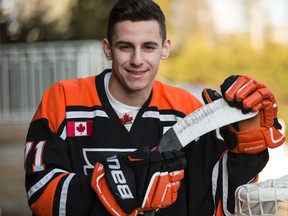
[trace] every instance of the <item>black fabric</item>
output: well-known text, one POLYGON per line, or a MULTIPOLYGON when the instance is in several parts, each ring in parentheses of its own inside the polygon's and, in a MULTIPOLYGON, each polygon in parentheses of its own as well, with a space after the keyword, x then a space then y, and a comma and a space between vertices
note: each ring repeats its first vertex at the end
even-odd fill
POLYGON ((186 161, 184 152, 180 151, 163 152, 161 153, 148 147, 144 147, 127 155, 119 154, 106 159, 103 163, 105 170, 105 177, 111 191, 121 208, 128 214, 141 205, 151 179, 154 174, 160 172, 170 172, 184 169, 186 165, 186 161))
MULTIPOLYGON (((215 137, 215 130, 203 136, 198 140, 191 143, 190 145, 186 146, 185 150, 187 157, 187 170, 186 175, 187 183, 188 205, 188 214, 186 214, 190 216, 199 215, 208 216, 213 215, 214 211, 214 202, 212 195, 212 173, 214 166, 217 162, 226 148, 224 144, 219 140, 215 137), (202 153, 205 152, 205 154, 202 153)), ((217 199, 215 201, 217 204, 217 199)))
MULTIPOLYGON (((229 184, 228 191, 232 192, 236 190, 243 182, 251 182, 251 180, 254 180, 255 174, 256 173, 260 173, 263 169, 267 163, 269 158, 268 150, 266 148, 266 150, 258 154, 251 155, 243 154, 237 154, 229 152, 230 155, 227 162, 229 178, 228 186, 229 184)), ((234 212, 235 206, 235 194, 233 193, 228 193, 227 207, 230 212, 234 212)))

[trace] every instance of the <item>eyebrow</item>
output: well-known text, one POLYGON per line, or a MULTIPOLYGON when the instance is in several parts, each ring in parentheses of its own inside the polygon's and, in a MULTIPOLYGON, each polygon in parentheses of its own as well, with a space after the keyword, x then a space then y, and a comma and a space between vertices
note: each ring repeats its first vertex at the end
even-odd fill
MULTIPOLYGON (((133 43, 126 41, 119 41, 115 43, 115 46, 120 45, 130 45, 134 46, 133 43)), ((145 45, 151 45, 158 46, 160 45, 156 42, 152 41, 148 41, 143 43, 145 45)))
POLYGON ((132 45, 132 43, 125 41, 119 41, 115 43, 115 46, 120 45, 124 45, 122 44, 127 45, 132 45))

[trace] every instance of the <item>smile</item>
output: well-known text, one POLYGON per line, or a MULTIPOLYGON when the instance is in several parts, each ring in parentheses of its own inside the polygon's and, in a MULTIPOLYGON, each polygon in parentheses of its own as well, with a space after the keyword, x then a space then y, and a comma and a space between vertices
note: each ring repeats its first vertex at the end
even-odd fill
POLYGON ((136 71, 134 70, 127 70, 127 72, 132 74, 135 75, 139 75, 144 74, 147 70, 136 71))

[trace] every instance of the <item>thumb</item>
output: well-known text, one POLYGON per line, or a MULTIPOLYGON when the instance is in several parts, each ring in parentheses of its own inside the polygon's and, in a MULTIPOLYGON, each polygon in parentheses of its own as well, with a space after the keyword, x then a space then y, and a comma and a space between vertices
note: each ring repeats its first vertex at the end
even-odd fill
POLYGON ((211 103, 211 102, 221 98, 223 97, 215 90, 208 88, 204 88, 202 92, 202 97, 205 103, 206 104, 211 103))

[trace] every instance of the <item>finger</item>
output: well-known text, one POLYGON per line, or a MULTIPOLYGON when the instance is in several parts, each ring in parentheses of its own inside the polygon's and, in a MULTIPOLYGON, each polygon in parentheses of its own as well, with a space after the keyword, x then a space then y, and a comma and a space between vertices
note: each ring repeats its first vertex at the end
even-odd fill
MULTIPOLYGON (((258 91, 262 96, 263 99, 271 99, 269 98, 273 99, 270 97, 273 97, 273 95, 271 91, 267 88, 266 87, 264 88, 259 88, 258 91)), ((275 102, 276 102, 276 101, 274 98, 275 102)))
POLYGON ((259 108, 256 110, 253 111, 257 111, 262 107, 261 103, 262 99, 263 99, 261 94, 257 91, 255 91, 244 99, 242 105, 243 103, 243 107, 247 109, 250 109, 255 108, 253 109, 259 108))
POLYGON ((257 85, 252 81, 254 80, 251 80, 246 83, 240 88, 238 90, 235 94, 235 98, 237 101, 241 101, 246 98, 252 93, 256 90, 257 90, 257 85))
POLYGON ((241 101, 244 99, 240 97, 241 95, 239 96, 237 95, 239 90, 244 86, 246 85, 249 80, 248 81, 247 77, 243 76, 241 77, 240 77, 229 87, 225 93, 225 98, 229 101, 235 101, 233 100, 241 101))
POLYGON ((273 126, 274 122, 273 105, 271 102, 271 101, 266 100, 262 102, 264 109, 263 108, 263 113, 264 123, 265 127, 269 128, 273 126))
POLYGON ((211 102, 216 100, 220 98, 222 98, 222 96, 216 91, 208 88, 204 88, 202 92, 202 97, 205 103, 206 104, 211 103, 211 102))
POLYGON ((184 170, 179 170, 178 171, 170 172, 169 174, 171 183, 172 182, 176 182, 182 180, 184 177, 184 170))
POLYGON ((170 183, 166 185, 166 190, 167 188, 166 192, 167 191, 164 197, 161 197, 162 201, 163 200, 161 204, 161 207, 166 207, 172 204, 176 201, 178 192, 178 190, 180 187, 180 182, 173 182, 175 183, 170 183))
POLYGON ((229 88, 231 88, 231 86, 239 77, 239 75, 233 75, 231 76, 230 76, 224 80, 225 81, 221 84, 220 89, 222 94, 225 98, 228 101, 232 101, 234 98, 233 92, 232 94, 231 92, 232 98, 228 97, 230 98, 226 98, 226 93, 229 88))

